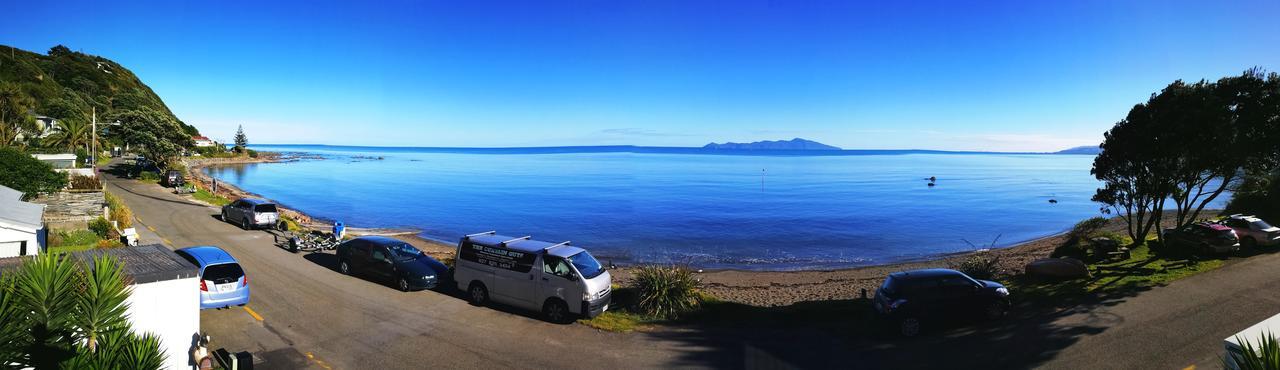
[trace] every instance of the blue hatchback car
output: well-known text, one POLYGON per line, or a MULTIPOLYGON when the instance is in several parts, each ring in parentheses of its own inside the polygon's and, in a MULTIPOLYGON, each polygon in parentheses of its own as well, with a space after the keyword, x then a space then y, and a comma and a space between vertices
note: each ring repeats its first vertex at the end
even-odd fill
POLYGON ((244 271, 235 259, 227 252, 215 246, 196 246, 175 250, 177 254, 199 267, 200 287, 200 309, 221 308, 237 305, 243 306, 249 302, 250 296, 249 280, 244 271))

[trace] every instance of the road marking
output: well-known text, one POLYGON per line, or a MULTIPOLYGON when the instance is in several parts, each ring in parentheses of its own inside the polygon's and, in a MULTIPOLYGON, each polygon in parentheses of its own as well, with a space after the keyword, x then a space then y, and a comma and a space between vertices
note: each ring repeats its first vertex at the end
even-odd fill
MULTIPOLYGON (((154 233, 158 233, 158 231, 150 225, 144 224, 145 227, 149 230, 154 233)), ((141 222, 140 219, 139 222, 141 222)))
POLYGON ((172 247, 175 244, 166 238, 162 237, 161 236, 161 240, 165 243, 164 244, 172 247))
POLYGON ((305 354, 308 358, 309 359, 313 361, 318 365, 326 369, 331 370, 332 370, 332 367, 331 367, 323 361, 315 357, 312 352, 306 352, 305 354))
POLYGON ((1195 370, 1196 368, 1196 366, 1195 365, 1191 365, 1186 367, 1182 370, 1195 370))
POLYGON ((247 313, 248 313, 254 318, 258 321, 264 321, 263 317, 258 314, 254 311, 248 306, 246 305, 247 306, 242 306, 247 313))

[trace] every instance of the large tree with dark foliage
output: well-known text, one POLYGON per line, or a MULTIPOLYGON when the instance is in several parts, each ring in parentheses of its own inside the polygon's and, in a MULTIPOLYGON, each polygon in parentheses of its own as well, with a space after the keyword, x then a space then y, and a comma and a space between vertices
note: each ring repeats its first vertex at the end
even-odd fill
POLYGON ((113 136, 122 142, 131 146, 131 150, 136 150, 157 163, 167 166, 167 161, 180 154, 182 149, 192 147, 194 143, 192 138, 185 133, 171 117, 147 108, 136 109, 113 114, 107 118, 112 121, 119 121, 121 125, 118 130, 113 131, 113 136))
POLYGON ((242 126, 238 126, 236 133, 234 137, 234 150, 238 153, 244 153, 248 143, 247 136, 244 134, 242 126))
POLYGON ((1196 221, 1204 208, 1250 172, 1273 171, 1280 159, 1280 77, 1252 69, 1240 75, 1209 82, 1203 81, 1191 84, 1175 81, 1145 103, 1136 105, 1127 116, 1106 133, 1101 153, 1095 158, 1092 174, 1104 183, 1093 199, 1114 208, 1129 224, 1129 234, 1139 244, 1152 228, 1160 223, 1168 200, 1175 212, 1176 226, 1182 226, 1196 221))
POLYGON ((29 199, 43 193, 49 193, 58 192, 66 186, 68 180, 66 175, 55 171, 50 164, 38 160, 26 153, 13 147, 0 147, 0 184, 23 193, 25 198, 29 199))

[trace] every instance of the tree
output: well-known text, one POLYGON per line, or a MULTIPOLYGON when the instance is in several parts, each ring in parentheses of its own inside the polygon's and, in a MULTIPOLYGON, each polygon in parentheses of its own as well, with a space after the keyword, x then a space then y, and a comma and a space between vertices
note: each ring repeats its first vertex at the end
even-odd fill
POLYGON ((1116 209, 1129 224, 1129 234, 1140 244, 1149 231, 1163 219, 1166 201, 1171 201, 1175 224, 1179 227, 1196 222, 1204 208, 1228 189, 1239 184, 1247 173, 1272 173, 1280 161, 1280 80, 1275 73, 1267 75, 1258 69, 1251 69, 1239 76, 1224 78, 1212 83, 1204 81, 1188 84, 1177 80, 1144 103, 1136 105, 1127 116, 1106 133, 1101 153, 1095 159, 1092 174, 1104 183, 1093 199, 1116 209))
POLYGON ((70 150, 81 149, 90 150, 93 140, 91 124, 74 119, 63 119, 56 122, 60 130, 49 136, 44 139, 43 144, 48 147, 58 147, 70 150))
POLYGON ((6 83, 0 86, 0 146, 15 145, 18 134, 33 132, 38 129, 33 118, 29 113, 35 102, 15 85, 6 83))
POLYGON ((237 131, 234 138, 234 150, 238 153, 244 153, 245 150, 248 143, 247 138, 243 131, 242 126, 238 125, 237 131))
POLYGON ((135 147, 145 156, 167 167, 167 162, 172 158, 180 154, 183 149, 193 147, 194 143, 191 137, 186 135, 183 131, 171 117, 148 108, 113 113, 107 120, 117 120, 122 123, 118 130, 113 130, 113 135, 122 142, 135 147))
POLYGON ((0 147, 0 185, 22 192, 27 199, 42 193, 51 193, 59 191, 67 185, 67 176, 54 170, 50 164, 40 161, 13 147, 0 147))
POLYGON ((57 254, 47 253, 25 259, 17 270, 0 277, 0 340, 0 363, 7 367, 48 369, 57 368, 101 368, 159 369, 162 365, 164 358, 157 338, 149 334, 140 335, 133 332, 125 316, 130 291, 125 281, 122 265, 110 256, 97 256, 88 266, 57 254))

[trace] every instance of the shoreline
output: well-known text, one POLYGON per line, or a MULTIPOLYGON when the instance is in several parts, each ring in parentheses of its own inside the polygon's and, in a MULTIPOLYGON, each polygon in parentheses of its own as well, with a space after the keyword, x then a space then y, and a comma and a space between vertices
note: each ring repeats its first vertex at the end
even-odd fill
MULTIPOLYGON (((806 301, 839 300, 859 298, 864 288, 871 295, 887 274, 899 271, 924 268, 948 267, 949 263, 981 252, 999 259, 999 264, 1007 275, 1020 272, 1027 263, 1040 258, 1047 258, 1054 249, 1065 242, 1066 229, 1056 233, 1002 247, 924 256, 883 264, 820 269, 778 270, 758 270, 729 268, 695 269, 703 290, 719 299, 757 306, 784 306, 806 301)), ((414 230, 352 227, 348 224, 347 231, 353 235, 382 235, 394 237, 416 246, 436 259, 452 258, 456 245, 451 242, 424 237, 414 230)), ((213 160, 205 159, 191 160, 188 164, 189 174, 207 189, 213 177, 203 173, 202 168, 214 166, 288 162, 276 152, 255 159, 213 160)), ((281 212, 293 218, 308 229, 328 231, 333 221, 309 216, 304 212, 281 205, 281 212)), ((639 264, 619 266, 611 270, 615 284, 626 285, 630 283, 639 264)), ((263 197, 219 180, 218 195, 233 199, 240 197, 263 197)))

